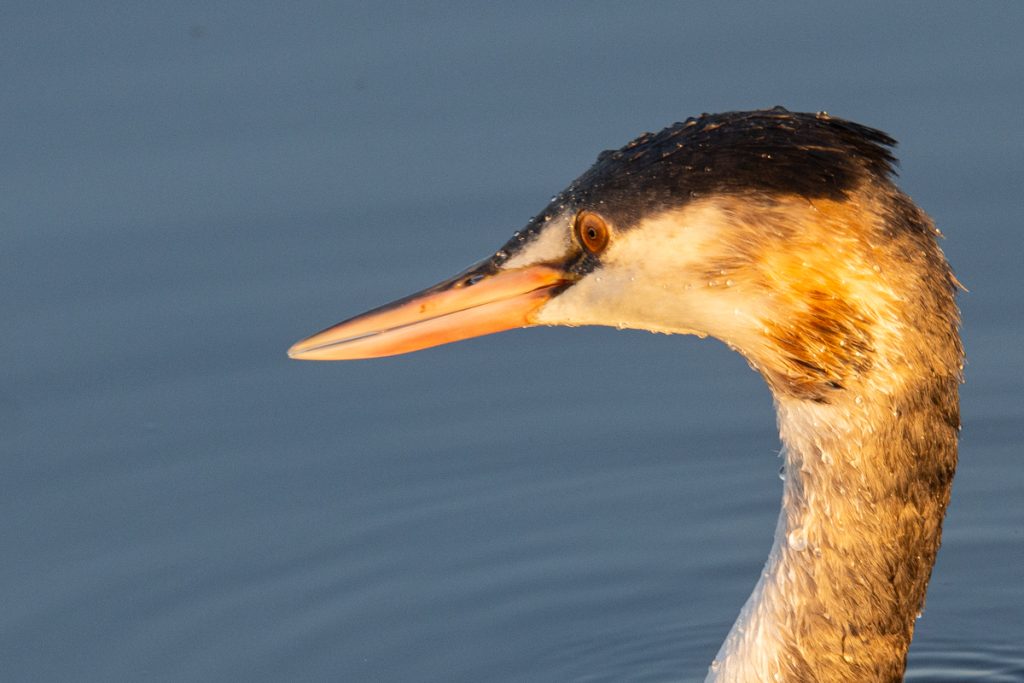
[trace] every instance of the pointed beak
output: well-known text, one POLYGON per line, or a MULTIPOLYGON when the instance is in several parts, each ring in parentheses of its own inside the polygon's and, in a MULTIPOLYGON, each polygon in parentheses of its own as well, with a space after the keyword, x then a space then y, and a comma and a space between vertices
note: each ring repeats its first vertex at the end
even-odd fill
POLYGON ((571 284, 571 276, 553 267, 540 265, 501 271, 486 260, 439 284, 330 327, 293 345, 287 353, 291 358, 306 360, 353 360, 396 355, 515 328, 532 326, 532 314, 547 301, 571 284))

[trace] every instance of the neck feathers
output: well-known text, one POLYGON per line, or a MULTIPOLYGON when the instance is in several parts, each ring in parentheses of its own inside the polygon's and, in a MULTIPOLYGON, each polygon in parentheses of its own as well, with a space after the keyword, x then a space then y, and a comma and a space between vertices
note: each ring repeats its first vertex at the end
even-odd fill
POLYGON ((807 292, 793 292, 809 302, 773 327, 765 326, 764 351, 747 355, 766 377, 775 395, 781 436, 786 448, 786 476, 782 508, 772 552, 761 579, 714 663, 708 681, 901 681, 908 649, 941 538, 941 528, 956 465, 959 422, 958 397, 962 351, 958 335, 958 313, 952 296, 955 282, 936 244, 930 221, 901 194, 893 191, 861 204, 864 215, 852 221, 848 214, 839 223, 867 225, 874 238, 853 244, 832 269, 819 265, 810 279, 788 278, 797 287, 827 289, 814 278, 832 279, 844 297, 807 297, 807 292), (828 322, 809 324, 800 314, 828 322))
POLYGON ((779 401, 780 428, 786 448, 786 474, 783 503, 773 548, 760 583, 723 646, 709 681, 901 681, 916 618, 924 606, 925 592, 941 538, 941 526, 956 465, 958 429, 947 421, 941 393, 956 395, 956 382, 938 387, 925 383, 881 406, 850 402, 826 404, 795 400, 779 401))

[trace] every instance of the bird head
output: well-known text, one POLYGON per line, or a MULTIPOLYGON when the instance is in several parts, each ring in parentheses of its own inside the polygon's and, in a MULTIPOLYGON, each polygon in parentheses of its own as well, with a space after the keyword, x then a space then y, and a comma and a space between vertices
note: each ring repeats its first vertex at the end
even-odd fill
POLYGON ((780 109, 701 116, 636 139, 621 149, 602 153, 593 167, 579 177, 491 257, 434 286, 331 327, 290 347, 290 357, 309 360, 344 360, 394 355, 513 328, 541 325, 598 325, 714 336, 740 351, 778 393, 821 401, 872 366, 880 325, 900 299, 883 270, 894 249, 884 245, 907 237, 892 231, 893 222, 931 225, 923 215, 898 216, 899 211, 917 211, 892 185, 891 139, 878 131, 821 114, 796 114, 780 109))

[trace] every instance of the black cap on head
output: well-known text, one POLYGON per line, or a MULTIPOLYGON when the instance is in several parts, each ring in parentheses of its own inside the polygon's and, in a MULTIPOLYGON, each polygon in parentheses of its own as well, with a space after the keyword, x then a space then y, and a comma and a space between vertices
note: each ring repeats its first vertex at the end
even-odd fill
POLYGON ((548 220, 566 207, 599 211, 622 229, 628 229, 641 215, 679 206, 691 200, 726 194, 797 195, 813 198, 842 199, 865 178, 889 183, 897 162, 890 149, 897 142, 879 130, 820 113, 793 113, 779 106, 769 110, 705 114, 638 137, 619 149, 602 152, 594 165, 574 181, 500 251, 496 263, 528 241, 548 220))

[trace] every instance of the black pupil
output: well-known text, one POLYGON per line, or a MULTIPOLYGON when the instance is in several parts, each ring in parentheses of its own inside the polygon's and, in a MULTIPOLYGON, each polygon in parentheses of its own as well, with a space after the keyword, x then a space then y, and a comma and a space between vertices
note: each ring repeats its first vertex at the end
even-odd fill
POLYGON ((590 227, 587 231, 587 235, 590 240, 596 240, 598 236, 598 232, 596 228, 590 227))

